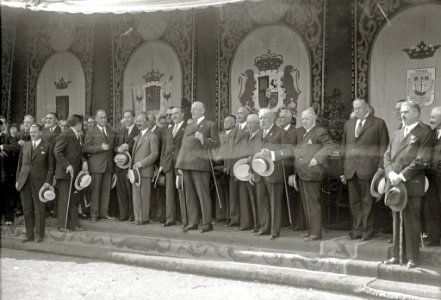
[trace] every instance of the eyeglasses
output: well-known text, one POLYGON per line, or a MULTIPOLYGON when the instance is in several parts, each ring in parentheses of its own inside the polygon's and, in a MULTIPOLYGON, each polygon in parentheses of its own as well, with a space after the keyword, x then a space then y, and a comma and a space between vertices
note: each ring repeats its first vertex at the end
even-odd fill
POLYGON ((170 117, 174 114, 166 114, 166 116, 170 116, 170 117))

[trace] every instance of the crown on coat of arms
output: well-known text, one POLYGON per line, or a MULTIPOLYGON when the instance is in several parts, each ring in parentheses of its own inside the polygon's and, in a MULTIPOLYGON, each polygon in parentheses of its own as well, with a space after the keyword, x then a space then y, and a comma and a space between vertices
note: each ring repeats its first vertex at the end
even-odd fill
POLYGON ((272 53, 269 49, 268 52, 255 57, 254 61, 254 65, 258 68, 259 71, 276 70, 277 70, 284 61, 283 59, 283 55, 274 53, 272 53))
POLYGON ((423 41, 421 41, 416 47, 414 46, 410 48, 406 48, 401 50, 404 52, 408 55, 410 59, 422 59, 432 57, 438 48, 439 49, 441 45, 437 45, 433 46, 434 45, 428 45, 423 41))
POLYGON ((65 81, 63 77, 57 82, 55 81, 54 83, 57 89, 66 89, 69 85, 71 83, 70 79, 69 81, 65 81))
POLYGON ((151 72, 147 71, 146 75, 143 76, 143 77, 145 80, 145 82, 159 82, 161 78, 164 74, 160 73, 158 69, 158 71, 152 70, 151 72))

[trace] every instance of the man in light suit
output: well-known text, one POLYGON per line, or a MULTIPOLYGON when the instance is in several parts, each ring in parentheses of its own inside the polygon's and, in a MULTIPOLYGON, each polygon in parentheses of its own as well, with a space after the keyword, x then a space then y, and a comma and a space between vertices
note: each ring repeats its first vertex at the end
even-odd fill
POLYGON ((17 176, 16 189, 20 192, 23 205, 26 230, 26 237, 22 242, 34 241, 34 227, 35 225, 37 236, 37 243, 43 240, 45 229, 45 204, 39 200, 39 191, 41 187, 47 188, 52 184, 54 173, 54 157, 51 144, 41 139, 42 135, 42 126, 33 124, 30 129, 31 141, 25 143, 20 153, 17 171, 17 176))
POLYGON ((165 137, 161 153, 160 165, 165 175, 166 216, 166 220, 163 226, 166 227, 175 225, 177 220, 177 211, 176 206, 179 198, 179 206, 181 209, 183 224, 186 224, 186 218, 185 203, 182 202, 186 200, 182 195, 178 195, 178 192, 175 186, 176 175, 177 175, 175 167, 178 154, 181 147, 183 137, 186 125, 184 121, 184 111, 179 107, 173 107, 170 112, 172 116, 172 127, 166 129, 165 137))
MULTIPOLYGON (((128 169, 122 169, 115 165, 115 173, 117 177, 117 181, 116 185, 119 210, 119 221, 134 221, 133 210, 132 189, 131 184, 127 177, 128 169)), ((128 110, 124 112, 123 116, 126 127, 119 132, 115 148, 115 152, 119 153, 123 153, 126 151, 132 154, 135 137, 139 134, 139 128, 134 124, 135 115, 133 111, 128 110)))
POLYGON ((150 131, 155 126, 156 120, 153 114, 141 112, 136 116, 136 124, 140 132, 135 140, 132 153, 132 168, 138 168, 140 175, 140 186, 133 184, 132 187, 135 225, 139 225, 148 224, 150 220, 150 206, 152 198, 151 187, 151 181, 154 171, 154 164, 159 156, 159 144, 158 137, 150 131))
POLYGON ((424 213, 427 230, 427 241, 425 242, 425 246, 440 246, 441 226, 441 106, 437 106, 432 109, 429 123, 433 131, 433 145, 429 167, 427 171, 429 183, 429 188, 425 197, 424 213))
POLYGON ((183 171, 184 188, 188 214, 188 225, 182 230, 185 232, 191 230, 197 230, 199 222, 199 210, 202 214, 202 224, 201 233, 213 230, 211 213, 212 203, 209 190, 211 165, 210 167, 210 151, 219 145, 219 140, 217 128, 215 123, 205 118, 205 105, 201 102, 196 101, 191 105, 191 111, 193 122, 186 127, 181 149, 178 156, 176 168, 183 171))
POLYGON ((233 170, 234 165, 240 157, 241 150, 239 147, 241 140, 247 135, 247 118, 250 112, 244 105, 238 108, 236 117, 238 125, 229 136, 229 149, 228 158, 225 162, 225 167, 230 176, 229 185, 229 194, 230 200, 229 204, 230 214, 229 216, 230 222, 227 226, 240 226, 240 229, 245 230, 250 229, 252 221, 250 218, 242 222, 241 217, 245 217, 250 215, 250 211, 248 195, 246 185, 246 183, 242 182, 235 178, 233 170))
POLYGON ((353 102, 353 109, 355 118, 348 120, 345 124, 341 149, 341 155, 344 167, 344 175, 341 176, 341 181, 348 184, 349 199, 353 220, 352 229, 349 234, 349 239, 357 239, 361 238, 364 241, 371 239, 374 229, 374 199, 370 192, 370 187, 373 176, 377 172, 384 173, 383 156, 389 142, 388 131, 384 120, 374 116, 369 113, 369 106, 365 99, 356 98, 353 102))
POLYGON ((274 172, 270 175, 264 178, 254 173, 254 178, 257 188, 257 203, 260 226, 259 230, 255 235, 262 235, 271 234, 270 239, 273 240, 280 236, 282 211, 282 202, 284 190, 284 180, 282 162, 284 158, 283 146, 286 141, 286 134, 284 130, 275 125, 275 113, 269 109, 261 109, 259 112, 259 118, 262 132, 261 139, 261 146, 264 152, 267 152, 274 162, 274 172))
POLYGON ((302 112, 301 117, 303 128, 298 130, 297 135, 298 142, 295 151, 295 169, 299 179, 299 186, 302 203, 305 211, 306 219, 309 230, 303 234, 305 241, 321 240, 322 236, 322 208, 320 202, 320 195, 322 182, 326 175, 326 167, 328 158, 332 153, 334 149, 333 141, 329 136, 326 129, 316 125, 317 115, 313 108, 310 107, 302 112))
MULTIPOLYGON (((416 266, 419 256, 419 248, 421 228, 421 222, 420 215, 422 200, 424 195, 425 177, 425 167, 429 161, 431 153, 433 137, 431 132, 427 125, 419 122, 420 110, 419 105, 412 101, 406 101, 401 106, 401 115, 403 123, 403 128, 395 131, 384 155, 384 161, 385 173, 392 186, 396 186, 402 181, 407 191, 408 202, 402 213, 404 228, 404 243, 403 247, 405 255, 408 258, 407 267, 412 268, 416 266)), ((394 248, 393 257, 385 262, 387 264, 394 264, 399 262, 400 220, 399 212, 393 212, 393 238, 394 248)))
POLYGON ((114 220, 114 218, 108 215, 109 203, 112 177, 114 173, 113 151, 115 142, 115 134, 113 130, 110 126, 107 126, 107 116, 105 110, 98 110, 95 118, 97 125, 86 132, 83 151, 88 157, 89 170, 92 176, 91 191, 91 218, 92 222, 96 222, 99 217, 105 219, 114 220))
POLYGON ((74 114, 70 117, 69 122, 70 128, 65 131, 56 139, 56 143, 54 147, 54 153, 56 161, 55 177, 57 181, 58 191, 59 192, 57 209, 58 229, 63 232, 73 230, 79 231, 84 230, 79 226, 78 219, 78 212, 77 205, 79 200, 78 195, 75 191, 74 185, 72 179, 76 178, 80 170, 88 171, 88 167, 87 162, 83 156, 82 145, 83 145, 82 138, 80 133, 82 129, 82 116, 74 114), (66 213, 67 215, 67 223, 65 228, 66 213), (71 194, 69 196, 69 190, 71 190, 71 194), (69 197, 70 199, 68 204, 69 197))

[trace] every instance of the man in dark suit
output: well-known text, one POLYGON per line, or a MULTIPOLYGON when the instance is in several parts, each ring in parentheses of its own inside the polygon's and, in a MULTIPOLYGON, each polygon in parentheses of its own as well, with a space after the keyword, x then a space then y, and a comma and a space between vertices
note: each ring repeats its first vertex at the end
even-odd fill
POLYGON ((96 126, 88 130, 85 136, 83 152, 88 156, 88 166, 92 177, 91 190, 91 221, 96 222, 99 217, 104 219, 113 220, 114 218, 108 215, 110 193, 112 177, 114 172, 113 152, 115 140, 115 134, 113 130, 110 126, 107 126, 107 116, 105 110, 98 110, 96 114, 96 126))
POLYGON ((230 199, 229 195, 230 167, 229 161, 230 157, 230 147, 231 135, 235 132, 236 118, 234 115, 227 115, 224 119, 223 126, 224 124, 224 129, 219 134, 219 147, 212 151, 212 158, 215 165, 214 168, 219 168, 223 171, 217 173, 215 178, 219 193, 219 200, 216 195, 214 203, 215 207, 215 217, 216 221, 225 220, 225 225, 228 226, 230 222, 230 199))
POLYGON ((297 144, 297 136, 296 119, 292 117, 292 113, 288 109, 284 109, 279 112, 280 113, 275 123, 286 132, 286 142, 284 146, 286 150, 286 158, 283 162, 283 166, 285 171, 285 184, 287 192, 284 192, 285 201, 282 204, 282 224, 288 220, 289 220, 289 212, 291 216, 290 230, 293 231, 302 230, 306 227, 303 207, 301 202, 299 193, 295 191, 294 187, 289 186, 287 181, 290 175, 294 174, 294 151, 297 144), (289 201, 289 207, 287 206, 289 201))
POLYGON ((165 189, 166 205, 165 222, 162 226, 171 226, 176 224, 178 214, 176 209, 178 201, 181 213, 183 225, 187 225, 185 199, 184 195, 179 195, 179 194, 175 186, 175 182, 177 173, 175 167, 179 151, 181 147, 186 125, 184 121, 184 111, 179 107, 173 107, 170 112, 172 116, 172 127, 166 129, 165 136, 161 151, 160 166, 165 175, 165 189))
POLYGON ((243 222, 241 221, 241 217, 250 215, 249 201, 247 192, 246 183, 235 178, 233 170, 234 165, 240 157, 241 150, 239 146, 241 141, 247 134, 247 125, 246 121, 249 114, 248 108, 242 106, 238 108, 236 118, 238 125, 229 135, 229 149, 228 158, 225 162, 225 167, 230 176, 229 185, 229 208, 230 212, 229 216, 230 222, 227 226, 240 226, 241 230, 251 229, 252 220, 248 219, 243 222))
POLYGON ((356 98, 353 102, 353 109, 355 118, 348 120, 345 124, 341 149, 341 155, 344 167, 344 173, 341 177, 342 183, 348 183, 349 199, 353 220, 352 229, 349 234, 349 239, 357 239, 361 238, 364 242, 372 237, 374 229, 374 199, 370 192, 370 187, 372 179, 375 173, 384 171, 383 159, 385 151, 389 142, 389 137, 387 128, 384 120, 374 116, 369 113, 369 106, 365 99, 356 98))
POLYGON ((13 190, 15 179, 15 174, 17 167, 17 163, 16 159, 17 155, 20 150, 20 147, 12 137, 4 132, 5 125, 0 120, 0 171, 1 180, 0 191, 1 195, 0 210, 0 219, 4 216, 6 226, 7 225, 12 225, 13 219, 13 210, 16 199, 15 198, 15 193, 13 190))
MULTIPOLYGON (((55 112, 51 112, 46 115, 46 121, 45 125, 46 125, 43 129, 42 140, 49 143, 50 144, 52 148, 51 152, 53 152, 53 148, 55 145, 55 141, 57 137, 61 134, 61 129, 58 125, 57 123, 58 119, 57 115, 55 112)), ((46 209, 49 214, 54 217, 55 217, 57 198, 54 199, 56 200, 51 201, 46 204, 46 209)))
POLYGON ((260 235, 271 234, 270 239, 275 239, 280 236, 282 208, 282 202, 284 190, 284 180, 282 164, 284 158, 283 146, 286 141, 286 132, 275 125, 275 113, 269 109, 260 109, 259 116, 262 131, 261 140, 261 147, 271 158, 274 162, 274 172, 270 175, 264 178, 254 173, 254 180, 257 185, 257 194, 258 212, 260 227, 256 235, 260 235))
MULTIPOLYGON (((241 156, 248 159, 250 164, 253 156, 262 149, 262 131, 260 128, 260 123, 259 116, 255 114, 249 114, 247 118, 247 132, 246 137, 241 140, 240 146, 241 152, 241 156)), ((260 223, 259 224, 258 204, 257 202, 258 198, 257 191, 257 187, 252 178, 247 182, 245 182, 248 193, 248 197, 251 209, 249 215, 241 219, 242 223, 245 220, 251 220, 251 232, 256 233, 259 231, 260 223)))
POLYGON ((427 235, 427 239, 425 246, 440 246, 441 224, 441 105, 432 109, 429 123, 433 131, 434 138, 433 145, 429 167, 427 171, 429 183, 429 188, 425 197, 424 213, 425 217, 427 235))
POLYGON ((45 204, 39 200, 39 191, 41 187, 47 188, 52 184, 54 173, 54 156, 52 150, 53 148, 51 144, 42 140, 42 126, 33 124, 30 130, 31 141, 24 144, 19 157, 19 161, 17 169, 17 176, 16 189, 21 192, 21 197, 23 204, 26 233, 26 237, 23 242, 34 241, 34 227, 35 225, 37 236, 37 243, 43 240, 45 229, 45 204))
POLYGON ((81 231, 83 229, 79 226, 77 206, 79 200, 75 191, 73 181, 81 170, 88 171, 88 167, 87 162, 84 158, 82 148, 83 142, 80 134, 82 127, 82 116, 74 114, 70 117, 69 122, 70 128, 65 131, 56 139, 56 143, 54 149, 54 153, 56 162, 55 175, 59 192, 58 199, 57 213, 58 223, 58 229, 63 232, 71 230, 81 231), (67 213, 67 224, 65 224, 66 218, 67 213), (72 193, 69 195, 69 190, 72 193))
MULTIPOLYGON (((155 187, 153 181, 151 189, 152 193, 151 209, 150 214, 153 219, 163 224, 165 223, 166 216, 165 207, 165 191, 164 187, 158 185, 155 187)), ((150 132, 156 135, 158 139, 159 155, 160 155, 162 149, 162 145, 165 138, 166 128, 158 127, 158 123, 155 123, 152 128, 149 129, 150 132)), ((160 160, 158 158, 155 162, 155 175, 157 175, 159 171, 160 160)), ((166 120, 165 115, 161 120, 166 120)))
POLYGON ((135 225, 139 225, 148 224, 150 220, 150 205, 152 197, 151 188, 152 188, 151 181, 154 171, 154 164, 159 156, 159 142, 157 136, 150 131, 156 123, 156 119, 152 113, 148 113, 140 112, 136 118, 136 123, 140 132, 135 140, 132 153, 132 168, 138 168, 140 175, 140 185, 133 184, 132 186, 134 213, 135 225))
MULTIPOLYGON (((429 161, 431 153, 433 137, 431 131, 427 126, 419 121, 420 109, 419 105, 411 101, 406 101, 401 106, 401 115, 404 127, 394 132, 388 147, 384 155, 384 161, 385 173, 392 186, 396 186, 402 181, 406 187, 408 200, 407 204, 402 213, 404 228, 404 243, 403 247, 405 255, 408 259, 407 268, 414 268, 418 260, 421 228, 421 222, 420 215, 422 200, 424 195, 425 177, 425 172, 424 167, 429 161)), ((393 236, 394 250, 393 257, 385 262, 387 264, 399 263, 400 219, 400 214, 395 211, 393 215, 394 227, 393 236)))
POLYGON ((18 137, 18 144, 21 146, 23 146, 25 142, 30 141, 31 139, 30 135, 30 131, 31 125, 33 125, 35 122, 35 118, 31 115, 27 115, 24 117, 23 124, 23 128, 24 130, 19 132, 18 137))
MULTIPOLYGON (((122 169, 115 165, 115 173, 117 177, 117 182, 116 186, 119 210, 119 220, 122 221, 128 220, 134 222, 132 193, 132 187, 130 182, 127 177, 128 169, 122 169)), ((135 116, 134 112, 129 110, 124 112, 123 116, 124 118, 126 127, 119 132, 115 148, 115 152, 120 153, 127 151, 131 154, 133 150, 134 140, 139 133, 139 129, 134 123, 135 116)))
POLYGON ((209 120, 205 119, 205 105, 201 102, 196 101, 192 104, 191 111, 193 122, 186 127, 181 149, 178 156, 176 168, 183 171, 184 188, 188 215, 188 225, 184 228, 184 232, 197 229, 199 221, 199 210, 202 214, 202 225, 201 232, 213 231, 211 211, 212 203, 209 190, 211 163, 211 156, 210 151, 219 145, 219 141, 217 127, 215 123, 209 120))
POLYGON ((309 230, 303 234, 305 241, 321 240, 322 236, 322 208, 320 202, 320 194, 322 182, 326 175, 326 167, 328 158, 332 153, 334 149, 333 141, 329 136, 326 129, 316 125, 317 116, 313 108, 310 107, 302 112, 301 117, 303 128, 298 130, 297 137, 298 142, 295 151, 295 170, 298 176, 300 193, 302 202, 305 212, 306 220, 309 230))

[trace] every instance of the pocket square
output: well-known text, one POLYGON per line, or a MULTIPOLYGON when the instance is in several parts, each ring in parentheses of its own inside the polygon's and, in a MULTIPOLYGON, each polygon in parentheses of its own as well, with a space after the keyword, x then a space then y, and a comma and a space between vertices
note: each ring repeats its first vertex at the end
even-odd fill
POLYGON ((43 155, 46 153, 43 151, 40 153, 43 155))
POLYGON ((308 144, 312 144, 312 140, 310 138, 307 143, 308 144))

